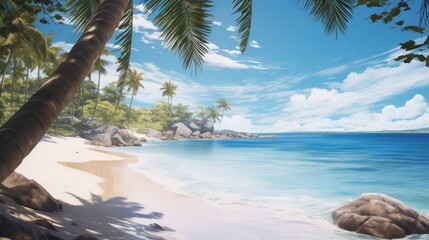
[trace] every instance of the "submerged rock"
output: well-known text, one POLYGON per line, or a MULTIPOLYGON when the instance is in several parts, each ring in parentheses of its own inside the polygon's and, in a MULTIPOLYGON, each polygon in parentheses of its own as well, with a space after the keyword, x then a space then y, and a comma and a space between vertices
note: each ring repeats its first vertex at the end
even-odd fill
POLYGON ((397 200, 382 194, 365 194, 353 202, 334 211, 332 215, 334 220, 334 224, 345 230, 352 231, 359 233, 365 234, 387 239, 398 238, 402 238, 408 235, 415 234, 429 234, 429 219, 397 200))

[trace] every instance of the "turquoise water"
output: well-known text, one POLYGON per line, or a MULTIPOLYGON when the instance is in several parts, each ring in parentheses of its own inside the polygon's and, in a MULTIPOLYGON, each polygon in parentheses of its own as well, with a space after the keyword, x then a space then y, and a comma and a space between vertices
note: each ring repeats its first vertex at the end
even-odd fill
POLYGON ((162 141, 150 142, 139 148, 126 148, 127 152, 143 156, 137 167, 154 180, 164 185, 170 190, 187 195, 221 203, 238 203, 264 207, 284 211, 285 216, 299 216, 311 218, 321 218, 330 221, 330 212, 364 193, 376 192, 389 195, 396 198, 424 214, 429 214, 429 134, 293 134, 279 134, 272 138, 195 141, 191 140, 177 141, 162 141))

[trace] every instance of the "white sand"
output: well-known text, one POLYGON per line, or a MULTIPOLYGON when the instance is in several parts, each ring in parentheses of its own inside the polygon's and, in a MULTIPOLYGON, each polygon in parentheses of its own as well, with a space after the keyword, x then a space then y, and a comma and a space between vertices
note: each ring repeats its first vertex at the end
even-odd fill
POLYGON ((286 218, 282 212, 259 208, 240 205, 220 205, 166 191, 164 187, 151 181, 141 173, 135 171, 125 166, 133 161, 131 156, 118 153, 108 154, 99 151, 112 150, 116 149, 90 146, 85 144, 85 140, 78 138, 51 138, 43 140, 24 161, 17 171, 29 178, 34 179, 47 189, 53 196, 64 203, 64 212, 49 214, 31 211, 30 218, 35 214, 41 214, 50 218, 60 230, 64 231, 64 238, 83 233, 89 233, 100 239, 194 239, 199 240, 218 239, 349 239, 353 236, 332 226, 323 221, 315 221, 310 224, 307 220, 286 218), (149 225, 155 223, 169 230, 158 232, 153 230, 149 225), (128 161, 111 161, 129 157, 128 161), (69 162, 66 166, 58 162, 69 162))

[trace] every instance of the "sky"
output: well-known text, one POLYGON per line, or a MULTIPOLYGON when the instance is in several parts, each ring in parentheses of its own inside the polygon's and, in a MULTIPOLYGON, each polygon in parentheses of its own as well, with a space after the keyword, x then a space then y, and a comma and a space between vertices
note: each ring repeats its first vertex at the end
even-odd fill
MULTIPOLYGON (((195 110, 199 105, 210 106, 218 99, 223 97, 229 100, 232 109, 225 113, 221 128, 249 132, 338 131, 369 131, 429 128, 429 68, 418 62, 407 64, 395 62, 394 58, 402 53, 399 43, 412 39, 418 39, 422 36, 400 31, 382 23, 372 24, 368 18, 372 12, 364 7, 356 9, 345 35, 326 35, 323 26, 292 1, 274 0, 268 1, 254 0, 251 34, 248 49, 243 55, 238 50, 239 40, 231 1, 214 1, 212 33, 209 39, 209 51, 206 55, 204 69, 197 72, 184 70, 180 59, 163 47, 163 43, 152 17, 143 12, 144 5, 135 4, 133 38, 132 67, 144 73, 143 88, 134 99, 134 107, 149 107, 167 99, 162 97, 161 84, 170 80, 178 86, 176 95, 173 100, 174 104, 182 103, 195 110)), ((69 51, 80 34, 74 32, 65 15, 66 25, 52 24, 40 25, 41 30, 46 33, 54 32, 53 44, 69 51)), ((110 62, 107 73, 102 79, 102 86, 118 79, 115 56, 104 57, 110 62)), ((405 17, 413 22, 418 14, 414 10, 405 17)), ((107 45, 108 50, 115 50, 113 38, 107 45)))

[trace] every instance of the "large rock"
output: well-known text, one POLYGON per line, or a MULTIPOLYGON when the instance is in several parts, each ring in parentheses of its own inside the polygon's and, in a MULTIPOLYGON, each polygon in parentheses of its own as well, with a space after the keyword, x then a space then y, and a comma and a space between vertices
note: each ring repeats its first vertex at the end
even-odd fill
POLYGON ((19 173, 13 172, 10 176, 3 181, 1 185, 1 188, 4 194, 14 199, 17 203, 33 209, 45 211, 58 211, 62 210, 62 205, 55 200, 42 186, 33 180, 28 179, 19 173))
POLYGON ((200 131, 200 126, 198 126, 195 122, 191 121, 187 121, 189 122, 185 122, 185 125, 193 132, 200 131))
POLYGON ((212 139, 212 134, 210 132, 206 132, 201 134, 200 133, 200 138, 205 139, 212 139))
POLYGON ((201 129, 201 133, 205 133, 208 132, 213 133, 214 131, 214 125, 211 121, 207 120, 206 120, 202 122, 199 122, 198 125, 199 125, 201 129))
POLYGON ((35 224, 28 222, 6 215, 0 214, 0 238, 4 238, 16 240, 61 240, 62 238, 57 237, 51 232, 42 228, 35 224))
POLYGON ((82 133, 80 137, 90 140, 91 144, 94 145, 109 147, 114 146, 141 146, 141 141, 135 136, 125 129, 119 129, 118 127, 110 125, 103 125, 93 130, 82 133))
POLYGON ((429 234, 429 220, 426 216, 421 215, 414 210, 408 207, 399 201, 388 196, 380 194, 365 194, 353 202, 334 211, 332 215, 336 225, 343 229, 387 239, 397 238, 401 238, 411 234, 429 234))
POLYGON ((163 135, 162 134, 160 131, 153 129, 146 129, 146 136, 151 137, 159 138, 163 135))
POLYGON ((126 146, 142 146, 141 141, 138 137, 129 132, 128 130, 124 129, 119 129, 117 132, 117 133, 122 139, 126 144, 126 146))
POLYGON ((192 134, 192 130, 191 130, 184 124, 180 122, 173 125, 172 128, 174 132, 174 137, 178 137, 189 138, 192 134))

